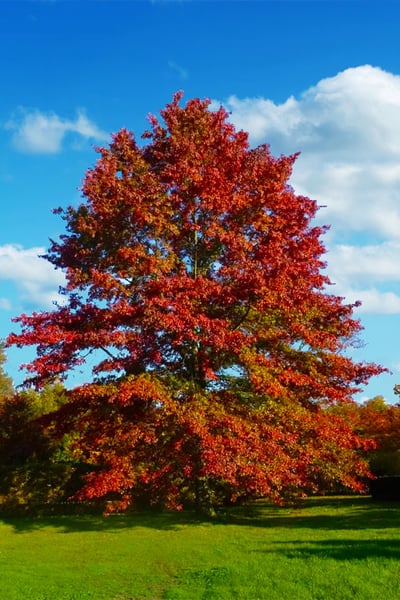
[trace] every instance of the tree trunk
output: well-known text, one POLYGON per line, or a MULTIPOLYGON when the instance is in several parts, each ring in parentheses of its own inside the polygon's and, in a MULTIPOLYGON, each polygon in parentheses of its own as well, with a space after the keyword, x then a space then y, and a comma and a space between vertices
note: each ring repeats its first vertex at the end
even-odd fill
POLYGON ((212 518, 216 517, 216 512, 212 502, 211 491, 209 486, 208 477, 197 477, 195 484, 195 502, 196 512, 203 517, 212 518))

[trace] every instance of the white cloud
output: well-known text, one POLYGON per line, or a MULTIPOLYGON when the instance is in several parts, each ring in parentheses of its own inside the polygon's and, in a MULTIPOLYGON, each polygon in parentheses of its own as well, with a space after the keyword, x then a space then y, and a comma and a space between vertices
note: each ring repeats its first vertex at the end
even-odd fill
POLYGON ((64 141, 67 134, 72 134, 80 138, 101 141, 107 140, 109 136, 94 123, 90 121, 84 112, 79 111, 75 119, 73 120, 64 119, 54 113, 42 113, 38 109, 30 112, 24 109, 19 109, 14 117, 7 122, 5 127, 13 132, 12 137, 13 146, 19 151, 29 153, 48 154, 52 154, 60 152, 64 141))
MULTIPOLYGON (((49 308, 55 300, 61 302, 62 298, 58 294, 59 286, 65 285, 65 279, 63 273, 56 269, 47 261, 39 257, 45 253, 45 249, 41 247, 36 247, 25 249, 21 246, 8 244, 0 247, 0 280, 6 280, 11 281, 15 284, 22 302, 27 305, 42 309, 49 308)), ((7 309, 11 308, 9 300, 4 299, 0 304, 0 308, 7 309)))
POLYGON ((0 298, 0 310, 11 310, 12 306, 10 301, 6 298, 0 298))
MULTIPOLYGON (((365 312, 400 313, 399 265, 400 259, 400 77, 368 65, 345 70, 332 77, 324 79, 304 92, 298 99, 291 97, 279 105, 266 98, 239 98, 232 96, 222 103, 231 114, 231 119, 237 127, 249 131, 251 143, 268 142, 274 155, 302 152, 295 165, 291 182, 297 192, 315 198, 324 208, 319 211, 316 221, 331 224, 331 230, 324 240, 328 248, 328 273, 349 302, 359 298, 364 304, 361 310, 365 312)), ((213 106, 219 106, 220 102, 214 101, 213 106)))
POLYGON ((345 245, 333 245, 327 256, 328 262, 328 273, 335 286, 332 292, 345 297, 350 303, 359 300, 363 303, 357 312, 388 314, 400 313, 400 271, 399 267, 400 247, 400 242, 391 240, 381 244, 357 246, 345 245), (379 290, 378 285, 384 286, 379 290), (388 285, 391 289, 387 290, 388 285))
POLYGON ((288 146, 286 150, 293 151, 298 142, 302 140, 302 147, 313 147, 317 145, 320 152, 332 153, 335 149, 339 149, 342 157, 345 149, 350 157, 352 149, 363 150, 360 146, 360 140, 367 142, 366 153, 369 158, 371 146, 377 144, 377 151, 384 150, 385 154, 392 152, 397 156, 400 149, 398 113, 400 106, 400 77, 384 71, 379 68, 367 65, 346 70, 333 77, 321 80, 318 84, 305 91, 298 100, 291 97, 281 104, 276 104, 271 100, 260 98, 242 100, 233 95, 223 104, 232 112, 234 122, 249 133, 255 143, 266 139, 270 142, 288 146), (343 137, 349 143, 343 148, 343 137), (381 138, 384 131, 387 135, 381 138))
POLYGON ((188 75, 188 70, 183 67, 177 63, 173 61, 169 60, 171 61, 168 61, 168 66, 171 70, 176 72, 182 79, 187 79, 188 75))
POLYGON ((399 267, 400 251, 400 242, 396 241, 389 241, 384 243, 375 245, 354 246, 348 245, 335 245, 329 252, 327 256, 330 276, 337 282, 343 280, 355 282, 358 284, 364 284, 373 278, 376 283, 392 281, 400 283, 400 271, 399 267))
POLYGON ((239 99, 232 95, 224 104, 232 114, 231 118, 237 127, 249 131, 252 142, 268 141, 274 154, 301 152, 294 173, 292 181, 297 191, 308 194, 327 207, 323 212, 323 218, 334 225, 355 231, 370 231, 383 237, 389 236, 400 239, 399 185, 400 181, 400 77, 370 65, 345 70, 334 77, 324 79, 303 93, 298 100, 292 97, 281 104, 276 104, 271 100, 259 98, 239 99))
POLYGON ((340 287, 338 289, 334 289, 333 292, 338 295, 345 297, 347 303, 353 303, 357 301, 361 301, 361 306, 355 309, 355 313, 384 314, 400 314, 400 295, 393 292, 382 291, 376 288, 362 289, 356 289, 340 287))

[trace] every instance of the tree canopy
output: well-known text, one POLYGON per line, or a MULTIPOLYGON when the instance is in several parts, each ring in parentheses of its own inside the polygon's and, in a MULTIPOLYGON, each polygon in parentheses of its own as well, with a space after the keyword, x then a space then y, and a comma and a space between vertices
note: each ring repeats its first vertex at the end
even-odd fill
POLYGON ((311 223, 318 208, 315 201, 296 193, 288 183, 296 156, 273 157, 266 144, 251 149, 246 132, 236 131, 224 109, 210 110, 208 101, 194 99, 181 106, 181 93, 161 112, 161 121, 152 115, 142 145, 125 128, 113 136, 109 147, 98 149, 100 156, 94 168, 88 170, 82 188, 83 200, 79 206, 56 210, 66 222, 66 233, 51 243, 46 259, 65 272, 64 302, 52 310, 18 317, 22 332, 8 336, 8 344, 37 346, 37 357, 27 366, 30 382, 40 386, 55 378, 61 379, 89 358, 95 365, 88 382, 69 391, 69 400, 58 412, 58 432, 77 431, 76 452, 83 461, 94 466, 79 497, 111 497, 123 508, 139 497, 176 508, 191 500, 207 511, 220 498, 232 500, 265 495, 278 502, 294 494, 338 483, 360 489, 359 477, 368 472, 357 451, 364 443, 344 420, 325 409, 329 405, 347 402, 381 367, 352 361, 345 352, 362 328, 350 305, 329 291, 321 236, 326 230, 311 223))
POLYGON ((13 380, 5 373, 3 366, 6 361, 6 357, 4 347, 5 346, 4 342, 0 342, 0 403, 6 398, 14 394, 13 380))

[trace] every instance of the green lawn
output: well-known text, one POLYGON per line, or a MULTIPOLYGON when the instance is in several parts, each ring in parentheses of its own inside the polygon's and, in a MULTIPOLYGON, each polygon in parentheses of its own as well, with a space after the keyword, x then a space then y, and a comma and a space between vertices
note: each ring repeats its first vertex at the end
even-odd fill
POLYGON ((141 599, 220 600, 227 599, 312 600, 400 600, 400 504, 377 504, 364 497, 341 498, 309 499, 301 509, 277 508, 260 502, 251 508, 232 508, 212 523, 199 521, 190 513, 163 513, 102 517, 92 515, 32 518, 0 518, 0 598, 6 600, 137 600, 141 599))

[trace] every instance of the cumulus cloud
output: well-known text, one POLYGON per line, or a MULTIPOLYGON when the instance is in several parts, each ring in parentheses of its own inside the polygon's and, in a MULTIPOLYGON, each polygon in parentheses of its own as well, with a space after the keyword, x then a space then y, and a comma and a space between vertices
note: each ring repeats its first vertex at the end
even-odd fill
POLYGON ((327 206, 322 215, 328 222, 353 231, 370 231, 384 238, 388 236, 400 239, 400 212, 398 208, 398 191, 400 180, 400 77, 376 67, 366 66, 348 69, 330 78, 324 79, 304 92, 299 99, 291 97, 281 104, 276 104, 270 99, 229 97, 223 104, 232 113, 231 118, 237 127, 249 131, 252 143, 267 141, 275 154, 301 152, 292 179, 297 191, 313 196, 322 204, 327 206))
POLYGON ((360 147, 360 141, 366 141, 369 147, 375 143, 378 149, 397 156, 400 148, 398 113, 400 105, 400 76, 386 72, 379 68, 367 65, 348 69, 330 78, 323 79, 316 85, 303 92, 299 100, 291 97, 281 104, 276 104, 269 99, 257 98, 240 99, 233 95, 223 104, 232 112, 235 123, 249 132, 254 141, 268 140, 281 146, 286 146, 283 151, 293 149, 293 142, 302 141, 302 146, 313 147, 317 144, 319 151, 331 153, 338 148, 343 157, 343 137, 348 142, 347 153, 350 157, 353 150, 362 151, 369 157, 369 149, 360 147), (382 133, 387 133, 386 137, 382 139, 382 133))
POLYGON ((361 306, 355 309, 355 314, 363 313, 376 314, 400 314, 400 295, 390 291, 383 291, 376 288, 360 289, 355 289, 351 287, 347 287, 339 286, 338 288, 333 290, 336 295, 344 297, 347 305, 357 302, 361 302, 361 306))
POLYGON ((396 241, 389 241, 381 244, 360 246, 342 245, 337 245, 332 248, 327 257, 331 265, 330 270, 331 275, 337 281, 344 279, 360 284, 364 284, 374 278, 375 282, 386 282, 390 281, 400 283, 400 271, 399 267, 400 249, 400 242, 396 241))
MULTIPOLYGON (((340 290, 345 291, 347 300, 359 299, 364 302, 362 310, 366 312, 400 313, 400 293, 395 286, 399 279, 397 274, 400 249, 400 77, 373 66, 365 65, 347 70, 322 80, 302 93, 298 98, 290 97, 280 105, 267 98, 240 98, 232 96, 222 103, 231 114, 231 119, 237 127, 249 131, 251 143, 268 142, 275 155, 301 152, 294 169, 291 182, 297 192, 315 198, 324 208, 319 211, 317 220, 331 225, 331 230, 325 241, 328 248, 329 274, 340 290), (373 240, 371 245, 363 245, 354 238, 373 240)), ((215 101, 214 106, 221 104, 215 101)))
MULTIPOLYGON (((64 285, 65 281, 63 273, 57 270, 47 261, 39 257, 45 253, 45 249, 41 247, 36 247, 25 249, 21 246, 8 244, 0 247, 0 280, 6 280, 11 281, 15 284, 22 302, 31 308, 49 308, 53 302, 62 300, 58 293, 59 286, 64 285)), ((11 309, 10 300, 4 299, 0 301, 0 308, 7 309, 11 309)))
POLYGON ((400 271, 398 266, 400 254, 400 242, 391 240, 380 244, 355 246, 347 245, 333 245, 327 256, 328 262, 328 272, 331 279, 335 284, 334 292, 345 297, 350 303, 359 300, 363 303, 357 311, 362 312, 391 314, 400 313, 400 271))
POLYGON ((101 141, 107 140, 109 136, 94 123, 90 121, 84 112, 79 111, 75 119, 71 120, 62 118, 54 113, 44 113, 38 110, 30 111, 21 108, 17 112, 5 125, 6 129, 12 131, 12 142, 14 147, 19 151, 28 153, 47 154, 52 154, 60 152, 64 141, 67 135, 73 135, 77 139, 101 141))

